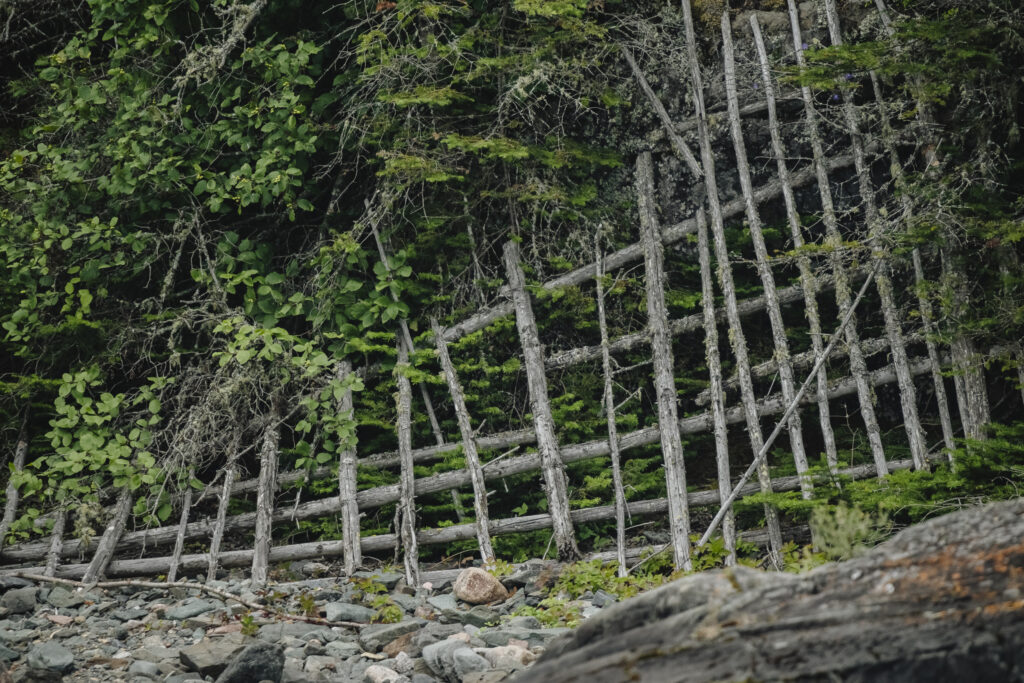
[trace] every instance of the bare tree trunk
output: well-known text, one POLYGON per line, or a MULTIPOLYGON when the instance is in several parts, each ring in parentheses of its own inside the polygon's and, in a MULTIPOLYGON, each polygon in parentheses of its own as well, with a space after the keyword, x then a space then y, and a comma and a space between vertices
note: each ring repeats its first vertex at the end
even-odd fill
MULTIPOLYGON (((912 457, 918 469, 927 469, 927 450, 916 404, 916 391, 910 374, 900 318, 895 304, 892 283, 888 273, 890 267, 881 241, 883 232, 868 164, 865 155, 859 117, 850 98, 845 96, 842 107, 854 153, 854 161, 859 183, 861 197, 864 202, 870 237, 875 243, 872 247, 873 258, 884 262, 876 275, 876 285, 880 298, 885 326, 892 350, 894 365, 898 371, 902 414, 912 457)), ((835 0, 825 0, 826 17, 833 46, 841 46, 843 42, 835 0)))
POLYGON ((400 538, 402 547, 406 582, 410 587, 419 587, 418 549, 416 535, 416 522, 414 484, 415 477, 413 467, 411 433, 411 384, 405 372, 409 363, 408 351, 400 339, 397 344, 397 363, 394 371, 398 388, 397 425, 398 446, 401 457, 400 490, 400 497, 397 514, 398 520, 396 531, 400 538))
MULTIPOLYGON (((5 493, 5 503, 3 516, 0 520, 0 557, 2 557, 3 549, 7 534, 15 519, 19 502, 19 492, 13 481, 9 478, 5 493)), ((27 427, 28 423, 28 412, 26 412, 22 422, 12 461, 12 470, 10 476, 21 472, 24 467, 28 449, 27 427)))
MULTIPOLYGON (((713 282, 705 212, 702 206, 697 211, 697 224, 698 246, 702 286, 702 300, 704 320, 706 361, 708 365, 710 380, 710 395, 712 426, 716 448, 716 463, 720 500, 727 500, 732 490, 727 428, 725 417, 723 381, 719 348, 719 340, 715 310, 713 282)), ((721 523, 723 538, 727 552, 726 566, 736 565, 736 534, 734 514, 730 505, 721 523)))
MULTIPOLYGON (((184 548, 185 538, 192 502, 192 498, 193 494, 191 485, 187 484, 182 499, 182 509, 180 515, 177 534, 174 548, 171 558, 171 564, 167 574, 167 582, 174 582, 177 577, 178 568, 181 556, 184 548)), ((191 471, 189 474, 189 481, 192 477, 191 471)))
POLYGON ((987 388, 981 359, 977 353, 971 340, 961 329, 957 329, 969 309, 969 301, 963 276, 954 270, 948 254, 943 251, 942 256, 943 274, 950 292, 948 316, 954 329, 951 345, 951 352, 957 375, 958 402, 966 438, 984 441, 987 437, 985 428, 991 420, 987 388))
POLYGON ((600 237, 595 234, 595 261, 597 265, 597 274, 595 279, 599 329, 601 337, 602 359, 602 366, 604 385, 603 398, 607 424, 612 475, 616 526, 616 557, 619 577, 625 577, 627 573, 625 546, 626 501, 621 472, 619 444, 612 377, 611 357, 608 348, 608 336, 605 303, 603 254, 600 248, 600 237))
MULTIPOLYGON (((231 462, 227 467, 219 496, 217 516, 209 547, 209 560, 207 572, 207 581, 216 580, 220 552, 220 548, 224 533, 232 486, 236 475, 236 471, 233 463, 234 453, 231 462)), ((237 454, 238 446, 238 440, 236 439, 233 451, 237 454)))
POLYGON ((475 437, 463 391, 443 337, 443 331, 436 319, 432 319, 432 327, 439 361, 446 378, 460 430, 464 455, 473 486, 474 496, 474 506, 476 517, 477 540, 481 557, 485 565, 492 564, 495 558, 489 534, 489 515, 487 501, 487 491, 476 445, 475 437))
MULTIPOLYGON (((439 423, 428 391, 425 384, 419 384, 420 391, 436 442, 439 447, 445 445, 445 439, 439 423)), ((381 262, 387 273, 389 278, 393 277, 387 254, 376 226, 371 227, 377 245, 381 262)), ((410 355, 416 352, 407 321, 399 318, 400 340, 404 342, 410 355)), ((458 494, 458 490, 452 489, 451 494, 452 500, 456 515, 460 523, 465 520, 465 512, 458 494)), ((390 292, 393 300, 397 303, 398 299, 394 292, 390 292)))
POLYGON ((267 583, 269 568, 269 558, 272 541, 272 522, 275 505, 276 481, 278 470, 278 457, 280 397, 275 395, 272 399, 272 403, 267 425, 264 429, 260 458, 259 484, 257 491, 257 505, 255 525, 255 540, 251 575, 252 585, 256 588, 263 588, 267 583))
POLYGON ((125 528, 132 508, 132 494, 126 487, 119 494, 112 517, 105 529, 82 580, 85 584, 92 584, 103 578, 107 567, 112 559, 119 539, 125 528))
MULTIPOLYGON (((339 485, 339 499, 341 503, 343 540, 345 549, 344 556, 345 573, 350 576, 362 565, 362 559, 360 541, 360 516, 358 504, 356 500, 357 486, 357 463, 356 452, 353 448, 345 447, 340 451, 338 475, 339 485)), ((346 387, 338 405, 338 414, 354 417, 353 398, 351 389, 346 387)), ((351 363, 347 361, 339 361, 335 377, 340 381, 345 381, 352 373, 351 363)))
POLYGON ((669 521, 675 566, 690 572, 692 568, 689 537, 690 525, 686 491, 686 478, 682 444, 678 426, 677 397, 674 376, 674 364, 664 294, 663 248, 661 243, 653 196, 654 189, 653 170, 650 152, 639 153, 636 164, 636 178, 642 242, 644 246, 647 311, 653 357, 654 383, 658 408, 658 421, 669 505, 669 521))
POLYGON ((626 46, 622 46, 621 51, 631 69, 633 74, 646 98, 660 119, 664 131, 677 155, 688 167, 695 176, 699 178, 703 174, 694 155, 681 137, 676 131, 673 123, 666 109, 649 84, 630 51, 626 46))
MULTIPOLYGON (((852 298, 849 284, 841 257, 842 240, 832 198, 829 178, 812 95, 809 86, 801 86, 801 93, 804 101, 807 124, 813 155, 813 161, 823 209, 823 220, 831 253, 837 303, 842 317, 850 309, 852 298)), ((859 404, 869 444, 879 478, 888 474, 880 430, 873 406, 874 396, 867 379, 867 366, 861 349, 855 319, 851 319, 845 331, 849 352, 851 374, 857 382, 859 404)), ((805 63, 798 9, 794 0, 787 0, 797 63, 802 69, 805 63)))
MULTIPOLYGON (((691 75, 691 83, 695 105, 707 200, 710 209, 712 230, 718 267, 719 281, 725 301, 726 313, 730 328, 729 335, 736 361, 741 390, 741 402, 743 406, 752 450, 756 458, 763 444, 763 436, 758 416, 745 337, 738 312, 735 289, 724 230, 724 221, 718 192, 714 159, 708 129, 701 72, 698 59, 690 0, 683 0, 684 19, 686 26, 686 39, 691 75)), ((769 550, 772 563, 777 569, 782 569, 782 540, 777 511, 772 507, 766 507, 766 525, 771 541, 769 550)), ((758 470, 759 480, 766 493, 771 491, 770 473, 766 460, 762 459, 758 470)))
MULTIPOLYGON (((795 394, 795 382, 781 309, 777 297, 776 286, 761 228, 761 220, 753 195, 753 187, 740 115, 736 83, 736 73, 729 13, 727 7, 722 13, 721 26, 723 40, 724 72, 730 125, 736 157, 737 169, 746 206, 746 213, 756 258, 757 268, 763 287, 773 340, 775 357, 777 361, 783 399, 790 402, 795 394)), ((810 500, 814 487, 809 478, 805 478, 809 466, 804 444, 799 410, 795 410, 790 417, 788 428, 792 453, 797 472, 806 482, 802 488, 803 497, 810 500)))
POLYGON ((44 572, 44 576, 54 576, 61 559, 63 544, 63 538, 66 525, 67 513, 66 507, 62 504, 56 512, 54 520, 54 525, 51 532, 50 545, 44 572))
POLYGON ((523 351, 537 443, 545 485, 545 492, 553 524, 553 536, 560 560, 576 560, 580 555, 575 539, 568 498, 568 483, 554 431, 554 425, 549 402, 542 349, 532 308, 525 286, 525 278, 519 263, 519 251, 517 242, 509 241, 504 246, 505 266, 516 315, 517 327, 523 351))

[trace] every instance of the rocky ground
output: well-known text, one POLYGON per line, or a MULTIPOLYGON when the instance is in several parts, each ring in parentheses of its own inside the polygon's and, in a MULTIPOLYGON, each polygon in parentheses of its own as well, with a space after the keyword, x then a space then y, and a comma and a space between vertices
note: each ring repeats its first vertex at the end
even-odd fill
MULTIPOLYGON (((85 590, 0 576, 0 670, 8 666, 0 681, 117 681, 183 683, 194 680, 233 683, 320 681, 387 683, 496 683, 530 666, 552 640, 570 629, 542 627, 534 616, 510 616, 520 605, 535 605, 546 593, 544 588, 557 564, 537 561, 523 565, 500 582, 478 568, 462 570, 414 589, 397 572, 363 572, 353 580, 322 578, 272 585, 266 593, 253 594, 246 579, 210 582, 209 586, 295 614, 315 614, 331 622, 369 622, 383 613, 395 622, 358 627, 326 626, 269 615, 191 588, 156 588, 134 587, 85 590)), ((615 600, 601 593, 579 605, 588 617, 615 600)), ((329 569, 312 562, 303 568, 309 575, 329 569)))

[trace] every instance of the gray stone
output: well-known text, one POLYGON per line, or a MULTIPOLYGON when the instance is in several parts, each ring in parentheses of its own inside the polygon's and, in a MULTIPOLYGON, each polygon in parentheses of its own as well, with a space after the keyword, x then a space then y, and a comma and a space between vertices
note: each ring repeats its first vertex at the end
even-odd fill
POLYGON ((57 586, 50 590, 46 598, 46 602, 52 606, 61 609, 67 609, 77 607, 85 602, 84 596, 77 592, 74 592, 62 586, 57 586))
POLYGON ((421 673, 414 673, 411 680, 411 683, 438 683, 437 679, 431 676, 421 673))
POLYGON ((457 598, 471 604, 486 604, 506 600, 508 596, 508 591, 497 578, 485 570, 471 566, 461 571, 454 583, 453 592, 457 598))
POLYGON ((64 678, 63 674, 57 671, 46 669, 37 669, 26 666, 20 668, 15 671, 12 677, 13 683, 61 683, 64 678))
POLYGON ((512 638, 526 641, 530 648, 544 646, 559 637, 571 632, 569 628, 531 629, 514 628, 503 628, 492 631, 484 631, 479 634, 480 638, 490 647, 507 645, 512 638))
POLYGON ((594 593, 592 603, 595 607, 602 608, 614 603, 618 600, 615 596, 608 593, 603 590, 599 590, 594 593))
POLYGON ((542 628, 542 625, 536 617, 530 616, 517 616, 509 619, 505 622, 504 626, 508 628, 514 628, 529 629, 533 630, 542 628))
POLYGON ((145 677, 157 680, 161 677, 163 673, 158 665, 148 661, 140 660, 136 660, 128 667, 128 673, 145 677))
POLYGON ((216 677, 224 671, 237 654, 246 647, 248 639, 240 634, 232 634, 225 637, 216 639, 208 638, 198 643, 181 649, 179 655, 180 660, 183 666, 190 671, 194 671, 204 677, 209 676, 216 677))
POLYGON ((454 662, 454 654, 460 650, 472 651, 466 642, 458 639, 448 639, 424 647, 422 654, 427 665, 434 674, 443 680, 453 683, 457 683, 459 679, 456 672, 454 662))
POLYGON ((468 611, 459 614, 458 620, 465 624, 479 627, 483 627, 498 622, 500 615, 498 611, 484 605, 476 605, 468 611))
POLYGON ((217 678, 215 683, 249 683, 253 681, 271 681, 275 683, 280 683, 285 663, 285 658, 283 650, 279 645, 257 641, 246 646, 237 654, 217 678))
POLYGON ((26 662, 30 668, 50 670, 65 674, 74 668, 74 658, 71 652, 62 645, 52 640, 35 645, 29 652, 26 658, 26 662))
POLYGON ((13 589, 34 586, 33 582, 19 577, 5 575, 0 577, 0 592, 5 592, 13 589))
POLYGON ((306 656, 302 670, 306 673, 315 676, 319 674, 323 671, 334 671, 338 667, 338 663, 336 659, 329 656, 318 655, 314 656, 306 656))
POLYGON ((396 592, 391 594, 391 599, 407 613, 411 613, 420 605, 424 603, 423 599, 413 596, 407 595, 403 593, 396 592))
POLYGON ((165 613, 165 618, 173 620, 184 620, 216 609, 216 605, 204 600, 196 599, 182 605, 168 609, 165 613))
POLYGON ((17 659, 21 656, 21 653, 15 650, 9 648, 3 645, 0 645, 0 661, 13 661, 17 659))
POLYGON ((293 637, 305 641, 315 638, 323 642, 334 641, 339 637, 328 627, 300 622, 280 623, 268 624, 261 627, 257 637, 262 640, 270 642, 279 642, 285 637, 293 637))
POLYGON ((9 645, 16 644, 28 641, 34 638, 38 632, 33 629, 18 629, 14 630, 6 630, 0 631, 0 641, 9 645))
POLYGON ((36 601, 37 589, 33 585, 9 590, 0 597, 0 607, 6 608, 9 614, 23 614, 33 612, 36 607, 36 601))
POLYGON ((356 643, 342 640, 326 643, 325 650, 326 654, 340 659, 344 659, 362 653, 362 648, 356 643))
POLYGON ((413 638, 412 643, 421 649, 429 645, 446 639, 450 636, 463 630, 456 624, 443 624, 436 622, 428 622, 413 638))
POLYGON ((456 649, 452 654, 453 666, 456 674, 460 680, 464 679, 469 673, 484 671, 490 668, 489 663, 485 659, 469 648, 456 649))
POLYGON ((391 669, 377 664, 373 664, 366 668, 363 679, 364 683, 400 683, 408 680, 406 677, 391 669))
POLYGON ((350 621, 364 623, 369 623, 376 614, 376 610, 359 605, 342 602, 330 602, 324 605, 325 617, 329 621, 350 621))
POLYGON ((463 679, 462 683, 500 683, 507 680, 512 672, 507 670, 490 670, 479 672, 471 672, 463 679))
POLYGON ((132 620, 142 619, 150 614, 149 610, 138 608, 124 608, 111 611, 111 616, 123 622, 126 622, 132 620))
POLYGON ((401 636, 419 629, 428 622, 417 618, 392 624, 371 625, 362 629, 359 636, 359 643, 366 651, 375 652, 388 643, 401 636))

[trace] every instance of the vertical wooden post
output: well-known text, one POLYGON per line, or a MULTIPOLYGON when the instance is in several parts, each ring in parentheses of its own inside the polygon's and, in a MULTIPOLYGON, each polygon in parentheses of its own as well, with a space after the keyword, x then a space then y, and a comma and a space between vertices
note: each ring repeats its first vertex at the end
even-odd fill
MULTIPOLYGON (((810 259, 799 250, 805 244, 800 219, 798 214, 777 113, 774 84, 764 43, 756 13, 751 13, 750 22, 760 62, 762 80, 767 107, 772 146, 783 194, 787 217, 794 249, 798 251, 798 266, 801 278, 801 287, 813 350, 816 360, 821 358, 824 348, 820 319, 816 298, 818 290, 817 280, 811 267, 810 259)), ((816 379, 816 401, 827 464, 832 471, 838 470, 838 453, 831 423, 828 393, 828 380, 825 366, 820 364, 816 379)))
POLYGON ((463 391, 443 337, 443 331, 436 319, 432 319, 431 324, 439 361, 447 381, 461 435, 463 452, 470 475, 474 494, 475 525, 478 544, 481 557, 485 565, 493 563, 495 558, 489 533, 489 517, 486 486, 468 410, 466 405, 463 391))
MULTIPOLYGON (((741 392, 741 400, 752 451, 756 460, 764 443, 753 386, 746 341, 740 318, 724 229, 724 221, 718 192, 714 159, 708 128, 707 115, 704 103, 702 77, 696 46, 696 37, 689 0, 683 0, 682 4, 686 29, 686 39, 702 163, 716 257, 718 264, 718 277, 725 300, 726 317, 729 323, 729 336, 736 363, 741 392)), ((777 512, 774 507, 766 506, 766 526, 769 538, 769 556, 774 567, 781 570, 783 566, 781 531, 777 512)), ((766 459, 761 459, 757 470, 762 490, 771 492, 770 474, 766 459)))
MULTIPOLYGON (((777 361, 783 399, 787 405, 793 401, 796 390, 785 327, 777 294, 775 281, 761 227, 760 215, 754 199, 753 187, 740 115, 736 82, 736 73, 729 13, 727 5, 721 16, 721 30, 723 38, 724 76, 726 87, 728 111, 738 173, 755 254, 758 273, 762 283, 774 346, 774 354, 777 361)), ((807 474, 809 465, 804 445, 801 420, 799 410, 794 410, 787 425, 795 466, 799 476, 802 494, 805 499, 811 499, 813 486, 807 474)))
MULTIPOLYGON (((435 412, 431 398, 425 384, 419 384, 419 388, 437 445, 441 446, 445 445, 445 439, 435 412)), ((376 226, 372 226, 371 229, 378 249, 380 260, 390 279, 393 276, 384 245, 376 226)), ((405 342, 409 355, 415 353, 415 347, 406 319, 399 319, 399 326, 400 340, 405 342)), ((453 504, 459 523, 465 519, 465 513, 457 489, 451 489, 451 495, 453 504)), ((391 290, 391 298, 398 303, 398 296, 391 290)))
POLYGON ((544 370, 543 352, 529 296, 525 287, 525 277, 520 265, 519 249, 516 241, 509 241, 504 246, 504 257, 506 272, 516 314, 517 328, 524 356, 530 400, 545 486, 545 492, 552 521, 553 536, 560 560, 576 560, 580 555, 575 539, 568 498, 568 483, 555 435, 544 370))
POLYGON ((51 532, 50 547, 47 556, 46 565, 44 571, 44 576, 54 576, 57 568, 60 563, 63 547, 63 538, 66 525, 67 513, 67 509, 62 503, 55 513, 54 525, 51 532))
POLYGON ((269 558, 272 539, 272 521, 275 505, 276 484, 278 471, 278 446, 280 431, 280 397, 275 394, 263 433, 260 454, 260 468, 257 492, 257 505, 255 525, 255 541, 251 572, 252 584, 254 588, 263 588, 267 583, 269 568, 269 558))
MULTIPOLYGON (((873 259, 884 261, 876 271, 875 283, 880 298, 885 326, 890 345, 900 393, 902 413, 915 469, 927 469, 927 449, 916 406, 916 393, 905 347, 901 323, 895 303, 892 283, 887 271, 890 270, 885 253, 876 245, 872 246, 873 259)), ((882 235, 882 228, 869 167, 866 159, 859 117, 850 98, 844 98, 842 107, 854 154, 854 162, 871 238, 879 239, 882 235)), ((833 46, 841 46, 843 42, 835 0, 825 0, 826 17, 833 46)))
POLYGON ((418 548, 416 534, 416 523, 414 489, 414 476, 411 437, 411 384, 405 372, 409 362, 408 350, 400 339, 397 343, 397 362, 394 372, 398 388, 398 416, 397 425, 398 447, 401 462, 400 483, 400 497, 397 514, 398 526, 396 530, 403 548, 403 553, 406 582, 411 587, 418 587, 419 581, 418 548))
POLYGON ((183 551, 187 526, 189 518, 192 502, 193 491, 190 483, 194 473, 190 470, 188 474, 188 481, 182 497, 182 505, 174 549, 171 556, 169 568, 167 574, 167 582, 174 582, 177 578, 177 574, 181 556, 183 551))
MULTIPOLYGON (((813 98, 809 86, 801 86, 801 94, 804 104, 807 128, 812 148, 813 160, 823 212, 823 221, 826 229, 827 243, 831 248, 832 269, 835 280, 835 293, 841 318, 851 309, 852 299, 851 288, 845 271, 841 253, 842 241, 835 212, 813 98)), ((888 466, 886 461, 879 427, 873 406, 874 396, 867 374, 867 364, 861 347, 855 319, 851 318, 845 329, 851 373, 856 383, 859 404, 877 474, 880 478, 888 474, 888 466)), ((794 0, 787 0, 797 65, 804 68, 805 60, 798 9, 794 0)))
MULTIPOLYGON (((343 560, 346 574, 350 576, 362 565, 360 523, 360 514, 356 498, 357 488, 357 462, 355 449, 346 447, 339 452, 339 498, 341 505, 343 541, 343 560)), ((353 398, 351 389, 346 387, 338 404, 338 413, 342 415, 354 416, 353 398)), ((339 361, 335 377, 340 381, 344 381, 352 374, 352 364, 348 361, 339 361)))
POLYGON ((683 448, 678 423, 677 396, 674 378, 674 365, 664 292, 663 248, 654 205, 653 167, 650 152, 644 151, 638 155, 636 165, 636 183, 641 233, 641 242, 644 253, 647 312, 653 359, 653 375, 657 403, 661 448, 664 460, 671 539, 676 567, 688 571, 692 569, 690 538, 690 527, 683 448))
POLYGON ((96 550, 82 578, 82 582, 88 585, 95 584, 104 574, 113 556, 117 543, 127 524, 132 508, 132 497, 130 489, 124 488, 119 494, 110 520, 99 542, 96 550))
MULTIPOLYGON (((13 481, 9 480, 6 487, 5 496, 6 496, 3 516, 0 520, 0 556, 2 556, 3 548, 6 539, 6 535, 15 519, 19 501, 19 492, 13 481)), ((12 461, 13 469, 12 475, 21 472, 24 466, 28 449, 28 438, 27 434, 28 414, 27 411, 22 422, 12 461)))
MULTIPOLYGON (((956 329, 951 342, 951 353, 954 366, 957 372, 956 381, 958 404, 966 437, 975 440, 986 440, 985 426, 991 421, 990 407, 983 367, 972 341, 962 330, 956 329)), ((944 279, 951 292, 948 305, 948 314, 954 327, 958 325, 960 320, 969 308, 969 300, 963 276, 955 270, 950 262, 950 256, 944 249, 941 255, 944 279)))
MULTIPOLYGON (((724 504, 732 492, 727 427, 725 419, 723 379, 720 358, 717 324, 714 301, 714 291, 705 211, 702 205, 697 211, 696 222, 702 289, 702 305, 705 334, 705 350, 710 380, 710 398, 713 434, 715 439, 717 475, 720 501, 724 504)), ((722 521, 722 535, 728 554, 725 565, 733 567, 736 563, 736 541, 735 520, 732 506, 729 506, 722 521)))
POLYGON ((232 461, 227 465, 221 490, 219 496, 218 507, 215 525, 212 534, 210 543, 207 576, 207 580, 211 581, 216 579, 219 561, 220 546, 222 542, 230 500, 232 487, 236 476, 236 470, 234 464, 234 454, 238 452, 239 438, 236 436, 232 453, 232 461))
POLYGON ((602 367, 604 383, 603 398, 606 417, 612 473, 616 526, 616 554, 619 577, 625 577, 627 573, 625 553, 625 529, 626 503, 621 471, 619 439, 617 429, 610 352, 605 307, 604 274, 604 257, 599 244, 599 236, 595 234, 596 292, 599 328, 601 339, 602 367))

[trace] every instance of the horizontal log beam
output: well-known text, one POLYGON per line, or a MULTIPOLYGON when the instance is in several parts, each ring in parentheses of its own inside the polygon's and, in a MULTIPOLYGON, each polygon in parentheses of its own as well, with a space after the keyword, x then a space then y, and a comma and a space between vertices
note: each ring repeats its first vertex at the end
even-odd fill
MULTIPOLYGON (((342 540, 332 540, 273 547, 270 552, 270 562, 274 563, 339 557, 344 553, 342 540)), ((110 578, 130 576, 150 576, 166 573, 171 561, 170 557, 136 558, 110 562, 106 575, 110 578)), ((489 530, 492 536, 543 530, 551 527, 550 515, 540 514, 515 518, 490 521, 489 530)), ((476 532, 474 524, 463 524, 445 528, 420 530, 416 536, 421 545, 449 543, 474 538, 476 532)), ((395 533, 361 538, 361 547, 364 555, 393 551, 396 541, 395 533)), ((571 513, 574 524, 602 521, 614 518, 614 505, 576 510, 571 513)), ((631 515, 638 516, 663 515, 667 510, 667 499, 629 502, 628 508, 631 515)), ((221 567, 228 568, 250 566, 253 550, 238 550, 220 553, 218 560, 221 567)), ((179 572, 202 572, 208 568, 209 554, 202 553, 183 555, 179 562, 179 572)), ((688 498, 691 507, 714 505, 719 504, 720 498, 717 489, 689 493, 688 498)), ((856 479, 874 477, 875 470, 872 464, 857 466, 840 470, 839 474, 856 479)), ((84 572, 88 564, 67 564, 58 568, 56 575, 61 578, 78 579, 84 572)), ((798 476, 775 479, 774 490, 780 492, 800 489, 798 476)), ((763 545, 766 541, 766 535, 761 529, 740 534, 741 539, 763 545)), ((909 469, 913 466, 912 460, 902 460, 889 463, 890 471, 909 469)), ((16 571, 40 573, 41 567, 21 567, 1 570, 0 575, 16 571)), ((746 485, 741 495, 749 495, 759 492, 758 485, 746 485)))

